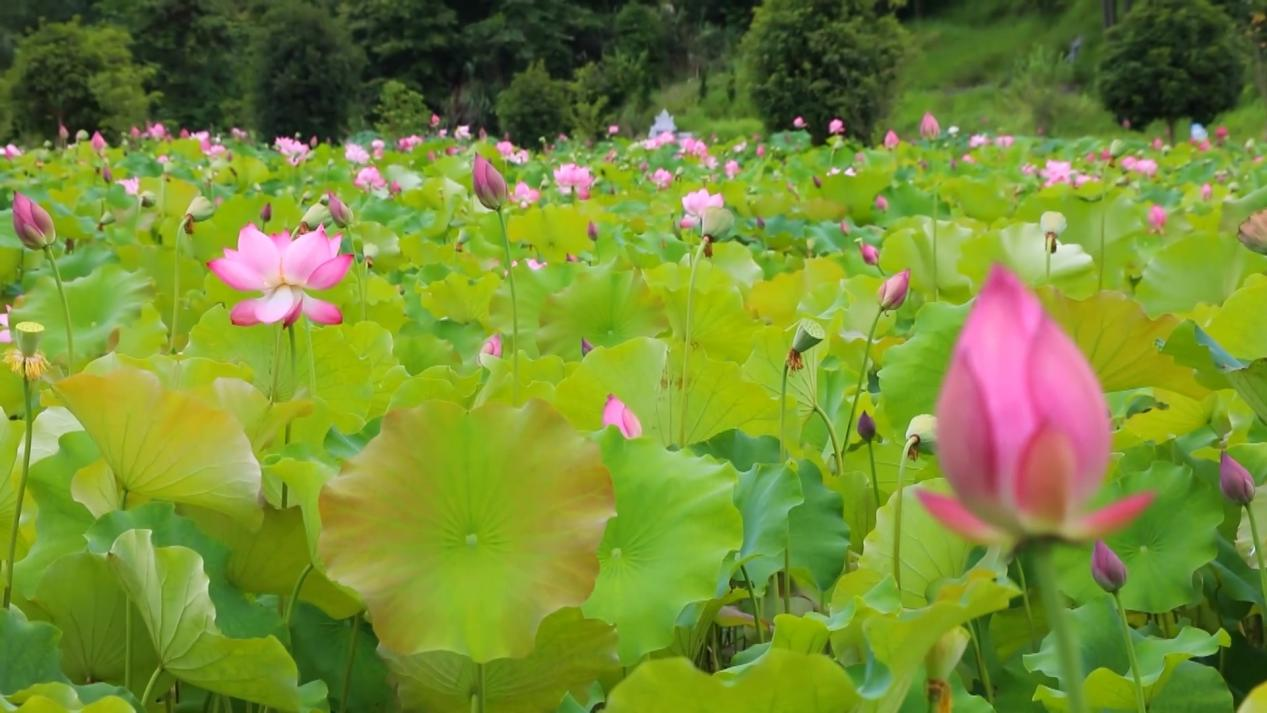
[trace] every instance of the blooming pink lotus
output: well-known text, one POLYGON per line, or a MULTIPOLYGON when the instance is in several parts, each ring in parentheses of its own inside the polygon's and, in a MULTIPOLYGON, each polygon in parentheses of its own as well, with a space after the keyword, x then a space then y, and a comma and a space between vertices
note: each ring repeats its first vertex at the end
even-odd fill
POLYGON ((1010 148, 1014 143, 1014 137, 1010 135, 1000 135, 995 138, 994 142, 997 148, 1010 148))
POLYGON ((423 137, 416 135, 408 135, 397 140, 397 149, 404 152, 408 152, 425 141, 423 137))
POLYGON ((1159 234, 1164 231, 1168 218, 1166 210, 1161 206, 1157 204, 1152 204, 1149 209, 1147 219, 1150 227, 1150 231, 1159 234))
POLYGON ((469 125, 459 125, 454 132, 454 139, 461 141, 465 141, 471 139, 471 133, 469 125))
POLYGON ((636 438, 642 435, 643 430, 640 422, 636 415, 628 406, 614 395, 608 394, 603 411, 603 425, 608 426, 616 426, 625 438, 636 438))
POLYGON ((345 159, 353 163, 362 165, 368 163, 370 160, 369 152, 361 145, 354 143, 347 143, 344 148, 344 155, 345 159))
POLYGON ((1207 182, 1203 184, 1200 190, 1200 194, 1203 201, 1208 201, 1212 198, 1213 190, 1211 184, 1207 182))
POLYGON ((1026 538, 1052 536, 1077 541, 1095 539, 1127 524, 1150 504, 1152 493, 1136 494, 1091 514, 1085 509, 1104 479, 1111 449, 1109 411, 1094 372, 1076 345, 1044 311, 1038 299, 1007 268, 993 267, 956 343, 936 408, 938 457, 956 498, 924 490, 918 494, 926 509, 946 526, 974 541, 1004 543, 1026 538))
POLYGON ((620 134, 620 126, 617 124, 612 124, 608 126, 607 131, 609 136, 614 136, 620 134))
POLYGON ((583 200, 588 199, 594 180, 588 168, 579 166, 573 163, 567 163, 553 170, 553 175, 559 192, 565 195, 574 193, 583 200))
POLYGON ((281 322, 290 326, 303 314, 313 321, 322 324, 342 323, 342 314, 336 306, 308 295, 306 290, 324 290, 335 286, 347 272, 353 260, 352 254, 339 254, 341 235, 327 236, 324 225, 293 240, 285 231, 269 236, 249 223, 239 233, 237 249, 226 249, 224 257, 209 261, 208 266, 224 283, 237 290, 263 292, 263 297, 239 302, 231 311, 231 322, 241 326, 281 322))
POLYGON ((307 143, 288 137, 277 137, 274 142, 274 146, 277 151, 287 158, 292 165, 297 165, 307 159, 310 153, 311 149, 307 143))
POLYGON ((354 184, 363 190, 367 191, 380 189, 386 187, 387 183, 377 168, 373 166, 367 166, 359 170, 354 180, 354 184))
POLYGON ((891 129, 886 132, 883 144, 886 149, 893 150, 900 144, 900 140, 898 134, 891 129))
POLYGON ((832 135, 843 135, 845 132, 845 126, 843 120, 834 117, 829 123, 828 128, 828 133, 832 135))
POLYGON ((518 203, 521 208, 525 208, 537 202, 540 198, 540 192, 522 181, 518 181, 510 197, 514 201, 518 203))
POLYGON ((136 196, 139 195, 140 189, 140 179, 137 177, 118 180, 116 183, 123 187, 125 191, 128 195, 136 196))
POLYGON ((691 192, 682 197, 681 201, 685 215, 682 221, 683 227, 693 227, 699 224, 708 208, 720 208, 724 206, 723 196, 719 194, 710 194, 706 187, 697 191, 691 192))
POLYGON ((728 179, 733 179, 740 173, 741 167, 739 163, 733 159, 726 162, 724 166, 724 172, 728 179))
POLYGON ((0 155, 7 159, 15 159, 23 154, 22 150, 14 144, 10 143, 1 148, 0 149, 0 155))
POLYGON ((672 173, 663 168, 658 168, 651 176, 651 181, 660 189, 668 188, 672 184, 674 177, 672 173))
POLYGON ((941 131, 940 126, 934 115, 930 112, 926 112, 921 119, 919 130, 922 137, 929 140, 939 138, 941 131))

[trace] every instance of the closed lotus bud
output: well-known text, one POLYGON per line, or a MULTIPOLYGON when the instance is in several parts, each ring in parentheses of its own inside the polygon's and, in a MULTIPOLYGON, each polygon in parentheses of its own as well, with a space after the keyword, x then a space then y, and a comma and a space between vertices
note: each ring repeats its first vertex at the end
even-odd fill
POLYGON ((340 227, 347 227, 353 221, 353 214, 351 210, 337 195, 332 192, 327 192, 327 206, 331 216, 335 224, 340 227))
POLYGON ((861 256, 865 264, 875 266, 879 264, 879 252, 877 248, 865 242, 859 242, 859 249, 861 256))
POLYGON ((63 124, 59 123, 58 134, 59 138, 63 141, 67 141, 70 136, 68 128, 63 124))
POLYGON ((101 175, 105 183, 109 184, 113 182, 113 174, 109 166, 104 166, 101 171, 101 175))
POLYGON ((88 141, 90 137, 87 131, 83 129, 79 129, 75 134, 75 138, 76 142, 88 141))
POLYGON ((602 414, 602 422, 604 426, 616 426, 625 438, 636 438, 642 435, 642 426, 636 414, 623 402, 613 394, 608 394, 602 414))
POLYGON ((882 284, 878 292, 878 299, 881 310, 888 311, 897 309, 905 302, 909 290, 910 270, 906 269, 887 278, 882 284))
POLYGON ((1123 587, 1127 580, 1127 569, 1118 555, 1101 540, 1097 540, 1094 546, 1091 559, 1091 576, 1100 588, 1109 593, 1116 593, 1123 587))
POLYGON ((1245 247, 1257 253, 1267 254, 1267 209, 1252 214, 1249 218, 1242 222, 1238 229, 1237 238, 1245 247))
POLYGON ((312 230, 331 221, 332 217, 328 207, 320 202, 316 202, 305 213, 301 219, 301 224, 308 230, 312 230))
POLYGON ((194 222, 203 222, 213 217, 216 209, 214 204, 204 196, 198 195, 190 203, 186 211, 186 216, 194 222))
POLYGON ((156 205, 156 196, 150 191, 143 191, 140 195, 140 203, 142 207, 152 207, 156 205))
POLYGON ((935 453, 937 445, 937 420, 935 416, 928 414, 914 416, 909 423, 906 435, 907 440, 916 439, 914 451, 928 453, 935 453))
POLYGON ((502 176, 491 163, 481 155, 476 154, 473 169, 473 190, 480 203, 490 210, 499 210, 506 200, 508 193, 506 182, 502 176))
POLYGON ((261 208, 259 216, 262 223, 268 223, 272 218, 272 211, 271 202, 267 202, 261 208))
POLYGON ((724 238, 730 231, 734 224, 734 216, 729 210, 723 207, 708 207, 704 212, 701 231, 705 235, 717 239, 724 238))
POLYGON ((1219 486, 1224 497, 1231 502, 1240 505, 1246 505, 1254 499, 1256 487, 1253 477, 1243 465, 1230 456, 1226 451, 1221 454, 1219 474, 1220 472, 1219 486))
POLYGON ((812 180, 816 188, 822 188, 822 180, 816 175, 812 176, 812 180))
POLYGON ((590 240, 595 241, 597 240, 599 234, 598 229, 595 223, 592 220, 587 223, 587 235, 590 240))
POLYGON ((764 230, 766 224, 764 220, 760 215, 755 218, 755 224, 758 229, 764 230))
POLYGON ((859 435, 865 442, 869 442, 873 441, 876 435, 876 425, 874 420, 866 410, 863 410, 858 420, 857 427, 857 431, 859 435))
POLYGON ((56 232, 50 215, 40 206, 22 193, 15 193, 13 202, 12 213, 13 226, 16 234, 25 247, 32 250, 42 250, 56 241, 56 232))

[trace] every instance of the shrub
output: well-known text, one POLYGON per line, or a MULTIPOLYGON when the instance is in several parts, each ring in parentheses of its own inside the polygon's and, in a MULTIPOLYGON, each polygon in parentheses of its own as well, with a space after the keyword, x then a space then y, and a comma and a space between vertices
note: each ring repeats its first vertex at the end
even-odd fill
POLYGON ((423 95, 402 82, 395 80, 387 80, 382 84, 377 105, 375 110, 376 120, 375 126, 379 133, 392 137, 397 137, 422 130, 427 124, 429 113, 423 95))
POLYGON ((750 93, 761 117, 770 129, 788 128, 797 115, 803 116, 817 139, 825 138, 827 123, 834 117, 842 118, 851 133, 869 138, 888 111, 894 98, 899 65, 905 51, 906 33, 892 15, 878 12, 873 0, 765 0, 757 10, 751 27, 743 42, 743 53, 753 80, 750 93))
POLYGON ((1134 128, 1141 129, 1154 120, 1166 121, 1173 133, 1174 121, 1185 117, 1205 123, 1220 112, 1235 106, 1242 88, 1243 54, 1233 23, 1226 14, 1205 0, 1153 0, 1136 6, 1126 18, 1108 32, 1100 66, 1099 90, 1106 106, 1120 119, 1128 119, 1134 128))
POLYGON ((257 127, 265 137, 298 134, 305 138, 311 135, 327 138, 340 136, 351 123, 364 59, 345 31, 327 12, 298 0, 287 0, 276 4, 261 18, 259 30, 253 42, 254 70, 253 74, 252 101, 257 127))
POLYGON ((18 133, 54 137, 60 122, 72 130, 101 128, 120 133, 130 126, 144 121, 154 97, 144 90, 144 84, 154 75, 151 68, 135 64, 130 50, 130 37, 125 30, 112 26, 85 26, 74 20, 43 25, 19 43, 14 63, 7 75, 13 122, 18 133))
POLYGON ((502 130, 507 131, 515 141, 523 145, 535 145, 539 138, 551 140, 560 132, 567 130, 571 104, 567 83, 551 77, 542 62, 538 61, 516 75, 497 99, 497 114, 502 130))
POLYGON ((1030 113, 1035 131, 1044 134, 1050 134, 1057 120, 1068 107, 1072 97, 1067 90, 1073 76, 1073 66, 1057 52, 1044 47, 1037 47, 1026 57, 1018 61, 1008 86, 1008 93, 1021 111, 1030 113))

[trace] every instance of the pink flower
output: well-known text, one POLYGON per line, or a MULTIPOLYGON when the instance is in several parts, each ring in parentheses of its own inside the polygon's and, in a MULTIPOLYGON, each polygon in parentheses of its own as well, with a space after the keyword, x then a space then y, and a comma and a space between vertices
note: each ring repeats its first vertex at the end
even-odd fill
POLYGON ((673 174, 663 168, 658 168, 651 176, 652 182, 660 189, 668 188, 672 183, 674 179, 673 174))
POLYGON ((799 129, 804 129, 806 126, 806 122, 803 117, 799 116, 794 118, 793 123, 794 128, 799 129))
POLYGON ((503 350, 501 334, 494 333, 484 341, 479 352, 500 358, 503 350))
POLYGON ((1216 128, 1215 135, 1217 141, 1221 144, 1227 139, 1229 135, 1229 129, 1225 126, 1220 126, 1216 128))
POLYGON ((301 141, 288 137, 277 137, 274 142, 274 146, 277 151, 287 158, 292 165, 297 165, 307 159, 310 153, 311 149, 309 145, 301 141))
POLYGON ((340 254, 341 235, 327 236, 323 225, 293 241, 286 230, 269 237, 251 223, 239 232, 237 249, 225 249, 224 257, 209 261, 208 266, 224 283, 237 290, 263 292, 263 297, 238 302, 231 311, 231 322, 242 326, 280 322, 291 325, 303 314, 318 324, 337 324, 342 322, 342 314, 336 306, 308 295, 305 290, 324 290, 334 287, 348 271, 353 259, 352 254, 340 254))
POLYGON ((887 211, 889 207, 889 204, 886 198, 882 195, 877 195, 874 202, 875 209, 881 212, 887 211))
POLYGON ((603 426, 615 426, 625 438, 636 438, 642 435, 642 426, 638 418, 628 406, 614 395, 608 394, 603 411, 603 426))
POLYGON ((553 170, 553 175, 559 192, 565 195, 575 192, 581 199, 587 199, 594 180, 588 168, 578 166, 573 163, 567 163, 553 170))
POLYGON ((146 133, 149 138, 156 140, 163 140, 168 138, 168 133, 164 125, 160 121, 159 123, 149 124, 147 126, 146 133))
POLYGON ((709 208, 719 208, 724 206, 724 200, 721 194, 710 194, 707 189, 703 188, 697 191, 691 192, 682 197, 681 202, 686 216, 683 221, 690 219, 691 226, 697 225, 709 208))
POLYGON ((829 134, 834 135, 843 135, 845 132, 845 126, 843 120, 838 118, 834 118, 829 122, 828 129, 829 134))
POLYGON ((7 159, 15 159, 23 154, 22 149, 11 143, 4 146, 0 151, 0 155, 2 155, 7 159))
POLYGON ((1156 137, 1152 143, 1152 148, 1159 151, 1163 149, 1164 145, 1163 141, 1160 137, 1156 137))
POLYGON ((994 141, 996 147, 1003 148, 1008 148, 1012 146, 1014 142, 1014 137, 1010 135, 1001 135, 996 137, 994 141))
POLYGON ((11 306, 6 304, 4 314, 0 314, 0 326, 3 326, 3 330, 0 330, 0 343, 12 343, 12 336, 9 323, 11 306))
POLYGON ((1208 182, 1203 184, 1200 190, 1200 194, 1203 201, 1209 201, 1212 197, 1213 192, 1211 184, 1210 185, 1208 182))
POLYGON ((526 183, 520 181, 516 183, 513 193, 511 195, 511 200, 517 202, 521 208, 525 208, 532 204, 535 204, 540 198, 540 192, 534 189, 526 183))
POLYGON ((418 145, 422 144, 425 141, 423 137, 416 135, 410 135, 397 140, 397 149, 404 152, 408 152, 418 145))
POLYGON ((1100 511, 1087 514, 1086 507, 1104 479, 1111 449, 1109 411, 1094 373, 1077 346, 1044 311, 1038 299, 1006 268, 993 267, 958 339, 937 405, 937 448, 941 467, 954 490, 955 498, 925 490, 918 494, 927 511, 949 528, 974 541, 999 543, 1032 537, 1055 537, 1078 541, 1100 537, 1127 524, 1151 503, 1152 493, 1135 494, 1100 511))
POLYGON ((1167 213, 1163 206, 1156 204, 1152 204, 1149 209, 1147 219, 1150 227, 1150 231, 1159 234, 1163 232, 1167 221, 1167 213))
POLYGON ((430 118, 430 126, 433 128, 438 127, 441 121, 441 119, 437 114, 433 113, 430 118))
POLYGON ((138 177, 118 180, 117 184, 122 186, 127 194, 134 196, 139 195, 140 185, 138 177))
POLYGON ((759 159, 765 156, 766 150, 764 144, 759 144, 756 150, 756 154, 759 159))
POLYGON ((237 127, 232 127, 230 131, 231 137, 235 140, 244 140, 248 138, 249 134, 244 130, 237 127))
POLYGON ((984 134, 973 134, 969 140, 969 148, 977 148, 988 145, 990 141, 988 136, 984 134))
POLYGON ((368 163, 370 159, 370 155, 361 145, 353 143, 347 143, 345 147, 344 155, 346 160, 356 164, 364 164, 368 163))
POLYGON ((725 174, 727 178, 732 179, 740 173, 741 169, 740 164, 734 160, 728 160, 724 167, 725 174))
POLYGON ((865 264, 873 266, 878 265, 879 259, 879 252, 877 248, 870 244, 860 241, 859 246, 860 254, 865 264))
POLYGON ((461 141, 469 140, 471 137, 471 133, 469 125, 459 125, 454 132, 454 139, 461 141))
POLYGON ((381 139, 373 139, 371 142, 371 147, 374 159, 381 159, 384 155, 386 143, 381 139))
POLYGON ((620 127, 616 124, 608 125, 607 132, 609 136, 614 136, 620 134, 620 127))
POLYGON ((90 144, 93 150, 98 153, 102 153, 107 149, 108 145, 106 141, 99 131, 95 131, 92 135, 90 140, 90 144))
POLYGON ((1026 163, 1021 166, 1021 170, 1022 174, 1029 176, 1035 175, 1038 171, 1037 167, 1030 163, 1026 163))
POLYGON ((387 184, 377 168, 372 166, 368 166, 359 170, 354 180, 354 185, 366 191, 384 188, 387 184))
POLYGON ((681 139, 679 143, 681 150, 681 155, 686 156, 694 156, 702 159, 708 157, 709 151, 708 145, 705 141, 688 136, 681 139))
POLYGON ((941 131, 940 126, 937 120, 931 112, 926 112, 921 119, 919 130, 922 137, 929 140, 939 138, 941 131))
POLYGON ((886 311, 898 309, 905 301, 909 293, 910 269, 905 269, 885 279, 877 293, 877 300, 881 310, 886 311))
POLYGON ((1072 173, 1072 162, 1064 161, 1048 160, 1040 173, 1041 177, 1045 180, 1045 185, 1050 186, 1062 183, 1071 183, 1072 173))
POLYGON ((900 140, 896 132, 891 129, 886 132, 883 143, 885 148, 891 150, 896 149, 900 143, 900 140))

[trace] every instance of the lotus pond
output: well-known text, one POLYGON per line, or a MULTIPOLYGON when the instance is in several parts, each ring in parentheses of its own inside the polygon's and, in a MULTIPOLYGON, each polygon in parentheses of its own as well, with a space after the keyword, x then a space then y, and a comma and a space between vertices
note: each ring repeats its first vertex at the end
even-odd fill
POLYGON ((0 506, 5 608, 0 613, 0 711, 420 711, 428 713, 758 713, 1116 711, 1267 712, 1263 536, 1267 518, 1267 173, 1253 142, 1179 145, 950 135, 871 147, 837 137, 815 147, 801 130, 721 144, 693 138, 566 143, 541 151, 438 133, 360 146, 163 134, 3 152, 1 172, 0 277, 8 310, 0 388, 0 506), (1030 427, 1037 435, 1015 454, 1005 444, 1030 427))

